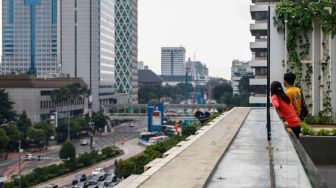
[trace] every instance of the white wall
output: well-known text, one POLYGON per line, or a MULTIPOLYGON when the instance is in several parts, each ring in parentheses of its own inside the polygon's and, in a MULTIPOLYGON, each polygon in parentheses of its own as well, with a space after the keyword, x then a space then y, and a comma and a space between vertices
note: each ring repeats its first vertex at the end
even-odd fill
MULTIPOLYGON (((270 55, 271 53, 270 60, 270 69, 271 83, 274 81, 278 81, 282 83, 283 83, 284 67, 282 66, 282 62, 285 58, 285 42, 283 33, 279 33, 273 23, 273 20, 271 20, 270 35, 271 35, 270 40, 271 38, 270 45, 270 55)), ((271 6, 271 17, 272 19, 275 15, 275 6, 271 6)))

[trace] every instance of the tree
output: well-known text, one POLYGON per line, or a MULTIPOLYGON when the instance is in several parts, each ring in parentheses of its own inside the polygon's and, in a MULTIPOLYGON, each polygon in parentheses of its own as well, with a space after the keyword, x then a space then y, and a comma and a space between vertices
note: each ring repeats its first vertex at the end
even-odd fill
POLYGON ((48 145, 48 140, 51 136, 55 136, 56 132, 55 128, 50 122, 46 121, 41 121, 43 122, 36 123, 34 127, 37 129, 38 129, 42 130, 44 138, 43 141, 44 145, 48 145))
POLYGON ((66 141, 63 145, 60 151, 59 156, 62 160, 69 160, 66 163, 66 164, 70 170, 74 170, 76 167, 76 150, 74 145, 70 141, 66 141))
POLYGON ((11 102, 9 98, 8 93, 6 93, 4 89, 0 89, 0 125, 4 123, 6 123, 14 120, 16 115, 14 111, 13 110, 13 106, 12 108, 13 102, 11 102))
POLYGON ((92 117, 92 121, 94 122, 95 129, 100 129, 104 130, 105 126, 106 124, 107 126, 107 122, 108 118, 109 117, 105 116, 106 115, 102 112, 96 112, 98 113, 93 113, 92 117))
POLYGON ((23 135, 15 125, 11 124, 9 125, 3 126, 2 128, 6 133, 9 139, 7 146, 7 152, 5 158, 6 160, 8 156, 8 151, 13 151, 17 149, 18 147, 18 141, 22 139, 23 137, 23 135))
POLYGON ((250 94, 252 91, 253 93, 254 87, 249 84, 249 79, 253 77, 251 76, 244 76, 240 79, 238 88, 240 93, 246 93, 250 94))
POLYGON ((36 144, 41 144, 44 139, 44 135, 43 130, 31 127, 29 129, 28 127, 27 135, 32 142, 36 144))
POLYGON ((30 127, 32 127, 32 123, 30 119, 27 116, 26 112, 24 110, 23 113, 19 115, 18 119, 16 123, 17 128, 23 133, 25 137, 27 136, 27 132, 30 127))
POLYGON ((223 102, 223 97, 228 98, 232 97, 233 93, 233 91, 232 86, 228 83, 223 83, 219 85, 217 85, 217 86, 213 88, 213 93, 212 91, 214 99, 218 102, 223 102))
POLYGON ((7 135, 6 131, 0 128, 0 147, 2 151, 6 148, 9 141, 9 137, 7 135))
POLYGON ((77 100, 81 99, 85 100, 85 99, 89 94, 90 93, 86 86, 82 86, 80 83, 74 83, 64 87, 63 87, 54 90, 51 96, 52 101, 57 105, 54 106, 59 106, 56 104, 61 104, 61 108, 65 102, 68 106, 68 129, 70 129, 71 114, 72 106, 77 100))

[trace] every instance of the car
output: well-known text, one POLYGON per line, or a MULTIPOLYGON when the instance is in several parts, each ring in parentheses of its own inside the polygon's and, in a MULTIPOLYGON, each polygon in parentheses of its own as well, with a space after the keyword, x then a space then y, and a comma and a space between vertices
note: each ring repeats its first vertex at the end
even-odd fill
POLYGON ((72 182, 73 185, 75 185, 80 182, 85 182, 86 180, 86 175, 84 174, 77 174, 72 182))
POLYGON ((88 145, 89 141, 86 137, 85 139, 81 139, 80 142, 80 143, 82 146, 87 145, 88 145))
POLYGON ((91 185, 86 188, 99 188, 98 185, 91 185))
POLYGON ((25 159, 25 160, 32 161, 30 160, 35 160, 36 159, 35 155, 31 154, 26 154, 25 159))
POLYGON ((45 186, 45 188, 58 188, 58 185, 52 184, 48 184, 50 185, 45 186))
POLYGON ((130 127, 134 127, 134 123, 130 123, 129 126, 130 127))
POLYGON ((112 168, 108 169, 106 173, 108 176, 113 175, 114 175, 114 170, 115 169, 112 168))
POLYGON ((93 177, 95 175, 105 175, 106 174, 103 168, 97 168, 93 170, 92 173, 93 177))
POLYGON ((73 187, 71 188, 86 188, 87 186, 86 187, 85 182, 78 182, 77 184, 73 185, 73 187))

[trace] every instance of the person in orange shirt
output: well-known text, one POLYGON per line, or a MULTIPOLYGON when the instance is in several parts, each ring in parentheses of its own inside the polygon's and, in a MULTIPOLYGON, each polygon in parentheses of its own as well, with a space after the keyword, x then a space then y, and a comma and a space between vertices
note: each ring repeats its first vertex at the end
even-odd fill
POLYGON ((301 91, 299 88, 294 86, 295 81, 296 77, 294 73, 285 73, 284 76, 284 85, 287 89, 285 93, 289 97, 290 101, 290 102, 294 108, 295 111, 298 116, 300 117, 301 107, 302 100, 301 95, 301 91))

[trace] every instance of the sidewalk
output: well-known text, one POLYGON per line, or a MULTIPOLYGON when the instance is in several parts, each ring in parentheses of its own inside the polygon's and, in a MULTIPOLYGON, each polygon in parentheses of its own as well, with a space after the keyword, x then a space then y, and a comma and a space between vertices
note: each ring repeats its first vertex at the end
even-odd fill
POLYGON ((124 151, 124 154, 118 157, 104 162, 98 163, 98 164, 88 168, 82 170, 75 173, 71 173, 70 175, 65 176, 54 179, 39 185, 35 186, 35 188, 44 188, 46 185, 51 184, 55 184, 61 187, 71 183, 76 173, 77 174, 86 174, 87 176, 91 175, 92 170, 99 167, 104 168, 111 167, 114 163, 117 160, 124 159, 122 160, 127 159, 142 152, 145 148, 139 145, 138 144, 138 139, 133 139, 124 143, 123 145, 119 144, 115 145, 124 151))

